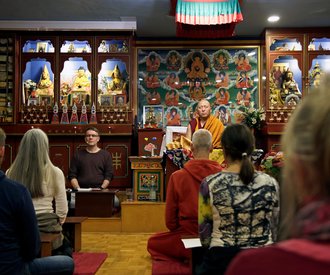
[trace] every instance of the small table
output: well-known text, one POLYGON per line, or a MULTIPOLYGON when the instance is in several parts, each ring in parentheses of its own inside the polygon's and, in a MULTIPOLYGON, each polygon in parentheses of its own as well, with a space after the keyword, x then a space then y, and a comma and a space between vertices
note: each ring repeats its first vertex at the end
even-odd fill
POLYGON ((152 180, 155 180, 157 201, 164 201, 164 174, 162 164, 162 157, 156 156, 152 157, 148 157, 130 156, 129 159, 131 163, 131 167, 133 171, 134 195, 134 199, 138 201, 149 201, 149 192, 152 180))
POLYGON ((115 192, 117 192, 113 190, 106 189, 98 191, 78 192, 75 193, 75 216, 98 217, 111 217, 113 209, 115 192))

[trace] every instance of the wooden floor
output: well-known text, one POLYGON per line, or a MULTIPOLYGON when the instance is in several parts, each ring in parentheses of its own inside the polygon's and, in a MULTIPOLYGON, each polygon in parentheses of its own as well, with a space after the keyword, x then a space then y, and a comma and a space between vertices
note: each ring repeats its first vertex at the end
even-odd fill
POLYGON ((108 253, 108 257, 95 275, 108 275, 112 274, 121 275, 151 275, 151 258, 146 248, 148 237, 149 239, 150 234, 143 233, 131 234, 124 233, 82 232, 82 248, 81 252, 104 252, 108 253))

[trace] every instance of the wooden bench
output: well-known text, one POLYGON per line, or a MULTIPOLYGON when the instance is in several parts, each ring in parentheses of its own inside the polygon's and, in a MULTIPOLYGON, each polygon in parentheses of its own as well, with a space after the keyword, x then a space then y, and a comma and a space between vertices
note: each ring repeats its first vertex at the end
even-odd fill
POLYGON ((86 220, 88 218, 86 217, 79 217, 73 216, 71 217, 67 217, 64 224, 63 225, 63 230, 69 239, 75 252, 79 252, 81 249, 81 243, 82 222, 86 220))
MULTIPOLYGON (((65 231, 72 245, 74 251, 77 252, 81 250, 81 231, 82 233, 81 226, 82 222, 88 218, 86 217, 67 217, 65 222, 63 225, 63 231, 65 231)), ((61 234, 59 233, 40 233, 41 245, 41 257, 51 256, 52 252, 52 246, 53 242, 58 241, 59 238, 61 238, 61 234)))
POLYGON ((59 233, 40 233, 41 245, 41 257, 45 257, 53 255, 52 254, 52 243, 61 239, 61 234, 59 233))

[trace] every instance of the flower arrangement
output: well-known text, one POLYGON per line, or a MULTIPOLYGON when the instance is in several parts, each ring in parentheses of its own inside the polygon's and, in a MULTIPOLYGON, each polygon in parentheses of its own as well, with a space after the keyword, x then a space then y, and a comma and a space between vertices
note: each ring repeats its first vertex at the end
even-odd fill
POLYGON ((243 117, 242 123, 252 129, 255 129, 259 130, 261 127, 263 121, 265 121, 265 112, 263 108, 262 107, 257 109, 255 108, 253 103, 251 103, 249 107, 243 106, 242 106, 239 108, 242 113, 243 117))
POLYGON ((279 183, 280 180, 281 169, 283 166, 284 157, 282 151, 277 152, 275 151, 269 151, 264 157, 261 161, 261 162, 260 166, 261 170, 275 178, 279 183))
POLYGON ((26 90, 35 90, 37 86, 37 83, 30 79, 28 79, 24 81, 24 86, 26 90))

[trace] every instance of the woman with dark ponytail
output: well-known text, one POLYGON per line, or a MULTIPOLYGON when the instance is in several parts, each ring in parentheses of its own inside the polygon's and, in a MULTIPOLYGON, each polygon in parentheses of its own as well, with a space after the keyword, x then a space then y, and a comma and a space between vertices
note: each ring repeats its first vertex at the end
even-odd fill
POLYGON ((271 244, 276 240, 279 210, 279 189, 278 184, 275 179, 266 174, 254 170, 250 157, 254 149, 254 137, 249 128, 241 124, 233 124, 226 127, 221 138, 221 143, 227 165, 227 168, 216 174, 209 176, 203 180, 200 187, 199 204, 199 232, 201 241, 203 246, 208 248, 204 254, 202 264, 196 268, 196 274, 224 274, 228 265, 235 255, 243 249, 248 248, 264 246, 271 244))

